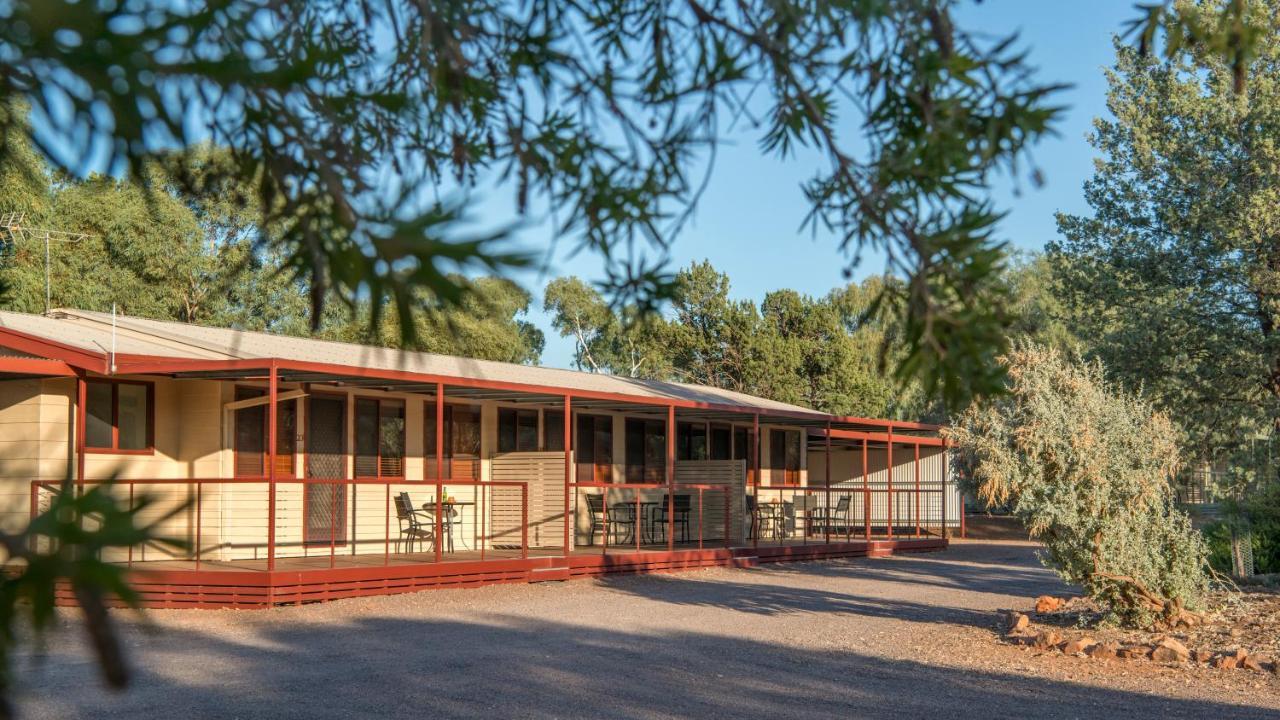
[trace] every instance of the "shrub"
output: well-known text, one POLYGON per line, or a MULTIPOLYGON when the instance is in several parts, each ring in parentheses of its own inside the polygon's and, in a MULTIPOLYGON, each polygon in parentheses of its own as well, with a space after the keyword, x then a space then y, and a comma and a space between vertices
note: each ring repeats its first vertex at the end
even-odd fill
POLYGON ((1196 622, 1207 591, 1206 545, 1185 514, 1174 508, 1171 481, 1178 467, 1177 432, 1172 423, 1139 396, 1109 385, 1099 364, 1071 361, 1057 351, 1023 342, 1001 361, 1009 370, 1009 394, 969 408, 946 433, 959 446, 958 461, 968 466, 969 490, 989 505, 1007 503, 1044 547, 1041 559, 1067 581, 1078 585, 1116 619, 1127 624, 1171 626, 1196 622))

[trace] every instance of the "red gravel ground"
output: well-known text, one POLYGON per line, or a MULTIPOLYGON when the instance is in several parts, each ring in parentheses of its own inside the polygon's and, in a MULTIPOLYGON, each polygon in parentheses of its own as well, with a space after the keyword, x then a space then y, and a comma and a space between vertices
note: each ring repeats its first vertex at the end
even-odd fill
POLYGON ((1017 718, 1273 718, 1280 717, 1280 680, 1270 674, 1044 655, 999 640, 1000 608, 1027 608, 1036 595, 1071 593, 1035 560, 1031 543, 990 539, 958 543, 945 553, 871 560, 815 562, 758 568, 420 593, 266 611, 156 611, 141 622, 120 614, 137 675, 130 691, 108 695, 98 684, 78 633, 68 628, 37 667, 26 657, 19 665, 21 707, 26 718, 361 718, 508 717, 1017 718))

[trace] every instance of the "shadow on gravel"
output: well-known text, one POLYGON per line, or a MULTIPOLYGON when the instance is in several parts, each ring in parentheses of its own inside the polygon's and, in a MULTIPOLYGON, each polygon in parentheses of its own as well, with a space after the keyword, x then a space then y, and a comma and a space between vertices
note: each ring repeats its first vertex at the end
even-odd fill
POLYGON ((752 614, 770 615, 803 612, 849 614, 867 617, 889 618, 928 623, 944 623, 989 628, 995 619, 991 612, 919 602, 766 583, 729 581, 722 578, 703 580, 682 577, 678 575, 655 575, 641 578, 607 578, 597 581, 612 590, 678 606, 699 606, 721 608, 752 614))
POLYGON ((615 591, 677 605, 720 607, 748 613, 767 614, 798 612, 823 612, 991 627, 993 613, 930 603, 928 588, 934 587, 1023 598, 1028 602, 1039 594, 1063 594, 1073 590, 1040 564, 1034 555, 1035 547, 1028 544, 974 543, 957 545, 945 552, 884 558, 769 564, 749 571, 744 581, 738 582, 718 576, 710 580, 691 575, 606 576, 596 582, 615 591), (885 597, 881 591, 871 595, 858 594, 859 583, 887 583, 921 586, 920 602, 885 597), (839 592, 806 587, 788 578, 805 577, 849 579, 849 590, 839 592))
POLYGON ((638 634, 622 631, 590 631, 578 625, 512 616, 489 616, 467 622, 366 618, 336 624, 300 624, 281 611, 278 624, 254 623, 256 633, 242 643, 185 631, 167 631, 140 654, 137 684, 124 695, 108 695, 84 677, 88 668, 67 657, 50 657, 36 687, 27 686, 26 718, 274 718, 599 717, 622 718, 687 717, 841 718, 884 717, 1078 718, 1082 717, 1251 718, 1275 717, 1273 711, 1222 703, 1176 700, 997 672, 965 671, 844 652, 796 649, 753 640, 751 623, 743 623, 740 638, 700 633, 638 634))

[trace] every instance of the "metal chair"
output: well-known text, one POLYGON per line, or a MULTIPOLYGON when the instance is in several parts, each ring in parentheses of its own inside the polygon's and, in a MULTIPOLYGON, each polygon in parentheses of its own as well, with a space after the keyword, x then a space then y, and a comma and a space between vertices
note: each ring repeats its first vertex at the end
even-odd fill
POLYGON ((772 503, 760 503, 755 495, 745 495, 747 502, 747 512, 750 519, 750 526, 749 539, 758 539, 763 535, 778 540, 782 539, 785 532, 784 511, 780 505, 772 503))
POLYGON ((626 530, 626 535, 621 542, 628 542, 633 538, 636 526, 634 507, 624 503, 616 503, 610 506, 606 521, 606 517, 604 508, 605 498, 603 494, 590 494, 586 496, 591 525, 587 545, 594 545, 594 538, 597 531, 601 533, 602 539, 606 538, 604 533, 609 532, 613 542, 618 542, 619 530, 626 530))
POLYGON ((664 497, 651 518, 650 535, 665 540, 669 508, 674 509, 674 524, 680 531, 679 538, 682 543, 688 541, 691 529, 692 497, 687 494, 679 494, 672 496, 664 497))
POLYGON ((413 553, 413 544, 416 539, 419 543, 430 542, 433 550, 435 541, 434 521, 423 511, 416 510, 407 492, 402 492, 397 495, 395 499, 396 516, 400 526, 400 533, 395 542, 396 552, 399 553, 401 540, 404 539, 409 552, 413 553))
POLYGON ((840 496, 835 507, 819 508, 813 511, 812 519, 821 528, 827 531, 833 531, 837 528, 848 529, 851 525, 850 520, 851 500, 848 494, 840 496))

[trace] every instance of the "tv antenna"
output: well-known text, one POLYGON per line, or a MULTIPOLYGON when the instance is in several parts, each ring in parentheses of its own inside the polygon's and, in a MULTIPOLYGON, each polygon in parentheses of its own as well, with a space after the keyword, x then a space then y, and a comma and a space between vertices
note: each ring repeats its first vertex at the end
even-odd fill
POLYGON ((56 243, 76 243, 92 237, 90 234, 64 231, 55 229, 30 227, 26 225, 26 213, 10 212, 0 216, 0 240, 6 235, 14 242, 30 240, 35 241, 43 241, 45 258, 45 315, 49 314, 52 308, 51 275, 51 244, 56 243))

